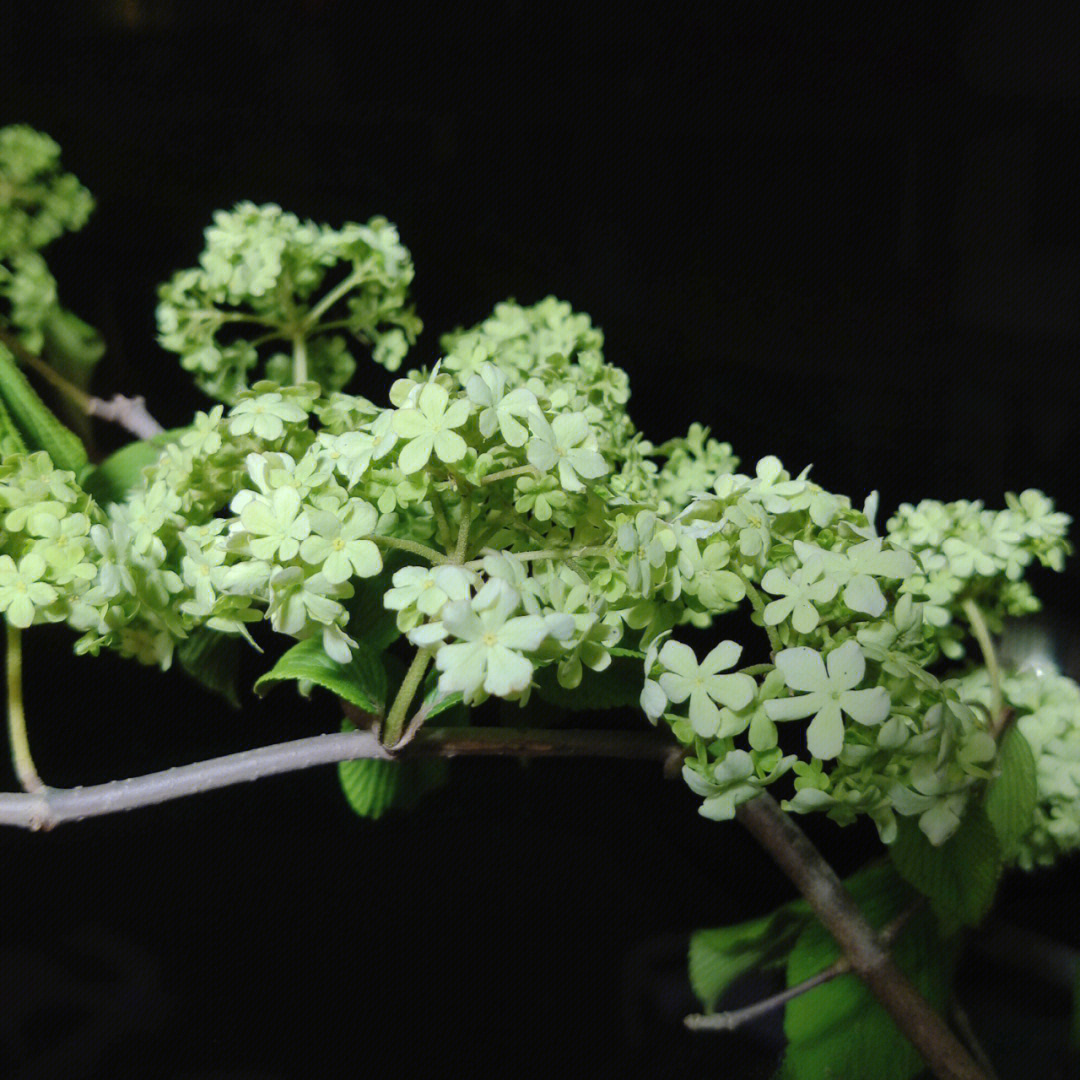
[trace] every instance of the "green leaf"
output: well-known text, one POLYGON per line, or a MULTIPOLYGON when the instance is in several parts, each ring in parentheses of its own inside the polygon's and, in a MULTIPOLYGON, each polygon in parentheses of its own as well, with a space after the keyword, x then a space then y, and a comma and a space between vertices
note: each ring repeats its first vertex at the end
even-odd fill
MULTIPOLYGON (((432 706, 427 715, 427 722, 433 717, 454 708, 462 703, 462 695, 459 691, 445 696, 432 706)), ((437 687, 438 673, 432 670, 425 679, 423 702, 426 704, 434 699, 438 693, 437 687)), ((447 726, 447 721, 445 717, 440 726, 447 726)), ((468 711, 463 705, 461 711, 467 715, 468 711)))
POLYGON ((691 987, 707 1013, 713 1013, 724 992, 741 976, 750 970, 758 969, 785 957, 806 921, 808 909, 799 916, 789 908, 782 908, 765 916, 736 925, 698 931, 691 935, 688 954, 688 968, 691 987))
POLYGON ((637 708, 644 681, 644 672, 640 659, 629 656, 616 655, 613 649, 613 659, 608 668, 598 673, 585 668, 580 685, 573 689, 567 689, 559 685, 554 664, 537 671, 534 680, 537 696, 550 705, 573 711, 591 711, 628 707, 637 708))
POLYGON ((914 819, 901 819, 895 842, 890 847, 890 855, 900 875, 928 898, 946 933, 960 925, 976 926, 985 916, 992 905, 1003 866, 1001 845, 983 807, 977 804, 969 809, 956 833, 940 847, 934 847, 919 829, 914 819))
POLYGON ((241 705, 238 690, 238 683, 240 656, 240 639, 238 635, 222 633, 205 627, 199 627, 177 646, 176 654, 183 671, 206 688, 224 697, 232 707, 239 709, 241 705))
MULTIPOLYGON (((789 1042, 781 1072, 783 1080, 909 1080, 922 1074, 926 1064, 858 977, 848 972, 790 1001, 785 1009, 785 1032, 789 1042)), ((894 959, 934 1008, 944 1009, 949 995, 958 948, 941 940, 933 915, 924 909, 914 913, 891 948, 894 959)), ((870 866, 845 882, 871 924, 879 930, 909 907, 915 896, 887 861, 870 866)), ((820 923, 813 922, 803 930, 789 956, 787 976, 788 986, 796 986, 831 965, 840 956, 835 941, 820 923)))
MULTIPOLYGON (((435 758, 412 761, 390 761, 375 759, 361 759, 339 763, 338 770, 341 787, 350 806, 360 816, 378 820, 389 808, 410 809, 425 795, 443 785, 449 776, 449 760, 435 758)), ((357 730, 348 720, 343 720, 342 732, 357 730)))
POLYGON ((1014 724, 1002 739, 998 754, 999 775, 988 784, 984 804, 985 812, 998 838, 1004 858, 1008 860, 1014 856, 1020 842, 1032 827, 1037 799, 1037 781, 1035 760, 1029 744, 1018 727, 1014 724))
POLYGON ((366 712, 382 716, 387 696, 387 676, 380 657, 372 650, 361 644, 352 649, 352 658, 348 664, 341 664, 325 654, 320 636, 313 636, 302 641, 288 650, 277 662, 272 669, 261 676, 254 685, 254 691, 262 697, 279 682, 299 680, 321 686, 366 712))
POLYGON ((78 436, 63 424, 36 392, 18 366, 11 353, 0 345, 0 394, 10 416, 30 451, 46 451, 56 468, 81 474, 88 461, 86 450, 78 436))
POLYGON ((116 503, 122 501, 130 490, 140 482, 142 469, 157 462, 164 446, 176 441, 189 428, 183 427, 163 432, 147 440, 139 440, 123 446, 91 470, 83 480, 83 487, 99 504, 116 503))

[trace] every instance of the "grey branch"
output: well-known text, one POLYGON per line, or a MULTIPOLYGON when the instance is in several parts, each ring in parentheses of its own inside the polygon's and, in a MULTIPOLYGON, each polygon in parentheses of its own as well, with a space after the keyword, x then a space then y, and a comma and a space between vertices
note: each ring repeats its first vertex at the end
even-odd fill
POLYGON ((128 397, 116 394, 108 401, 93 396, 89 399, 86 406, 87 413, 118 424, 140 439, 149 439, 165 430, 146 409, 145 400, 142 396, 128 397))
POLYGON ((790 1001, 846 972, 851 970, 850 963, 843 957, 818 974, 793 987, 739 1009, 710 1015, 695 1014, 685 1017, 684 1022, 688 1029, 698 1031, 734 1031, 743 1025, 786 1005, 790 1001))
POLYGON ((913 1044, 939 1080, 988 1080, 985 1074, 943 1020, 896 965, 889 952, 838 877, 810 841, 767 792, 741 805, 736 813, 740 821, 763 846, 804 897, 823 926, 831 933, 857 975, 893 1018, 897 1026, 913 1044))
POLYGON ((369 731, 328 734, 251 750, 130 779, 71 789, 46 788, 41 792, 0 794, 0 824, 45 831, 63 823, 143 807, 248 781, 316 766, 364 758, 391 760, 402 758, 506 755, 513 756, 594 757, 647 760, 665 763, 684 752, 681 747, 651 732, 476 728, 422 729, 401 752, 391 752, 369 731))

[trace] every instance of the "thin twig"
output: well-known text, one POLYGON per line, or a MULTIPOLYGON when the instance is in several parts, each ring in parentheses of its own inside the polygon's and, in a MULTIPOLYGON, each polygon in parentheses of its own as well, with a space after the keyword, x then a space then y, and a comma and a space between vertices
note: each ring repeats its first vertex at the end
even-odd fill
POLYGON ((41 792, 0 794, 0 823, 45 831, 62 823, 152 805, 222 787, 320 765, 364 758, 390 760, 420 757, 495 756, 534 757, 590 757, 665 762, 684 753, 680 746, 654 732, 483 728, 427 728, 419 732, 401 753, 390 752, 372 730, 329 734, 251 750, 135 778, 75 789, 44 788, 41 792))
MULTIPOLYGON (((825 969, 795 986, 739 1009, 717 1014, 696 1014, 685 1017, 684 1023, 689 1029, 699 1031, 733 1031, 745 1024, 784 1006, 790 1001, 843 974, 851 972, 851 963, 846 956, 841 956, 825 969)), ((921 897, 881 930, 878 936, 882 946, 888 948, 896 939, 913 914, 923 905, 921 897)))
POLYGON ((116 423, 141 439, 146 439, 162 432, 164 428, 150 415, 145 406, 145 400, 140 395, 131 399, 117 394, 109 401, 90 395, 61 375, 48 363, 25 347, 15 336, 0 327, 0 343, 7 347, 17 360, 32 369, 87 415, 94 416, 116 423))
POLYGON ((940 1080, 988 1080, 984 1073, 939 1014, 935 1012, 897 965, 839 878, 801 830, 767 792, 739 806, 737 816, 799 890, 823 926, 832 934, 852 967, 940 1080))
POLYGON ((797 985, 740 1009, 708 1015, 695 1014, 685 1017, 684 1024, 688 1029, 696 1031, 733 1031, 758 1018, 785 1006, 788 1002, 851 970, 850 962, 842 957, 827 968, 797 985))

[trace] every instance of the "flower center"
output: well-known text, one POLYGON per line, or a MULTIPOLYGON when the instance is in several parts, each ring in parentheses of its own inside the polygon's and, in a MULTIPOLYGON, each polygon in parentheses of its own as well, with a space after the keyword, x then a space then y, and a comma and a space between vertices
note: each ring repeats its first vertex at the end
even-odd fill
POLYGON ((484 645, 489 648, 494 646, 498 641, 497 635, 490 631, 483 634, 481 640, 484 645))

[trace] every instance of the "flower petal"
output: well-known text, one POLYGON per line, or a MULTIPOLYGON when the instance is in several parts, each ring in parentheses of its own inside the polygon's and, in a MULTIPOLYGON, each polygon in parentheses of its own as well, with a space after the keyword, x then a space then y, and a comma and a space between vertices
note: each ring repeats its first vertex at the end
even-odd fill
POLYGON ((838 756, 843 747, 844 739, 844 726, 840 709, 837 703, 829 701, 818 713, 807 729, 807 747, 812 755, 821 760, 831 760, 838 756))
POLYGON ((483 684, 486 692, 496 696, 502 696, 527 689, 532 678, 533 666, 526 658, 499 643, 488 649, 487 674, 483 684))
POLYGON ((700 665, 700 672, 705 675, 714 675, 719 672, 733 667, 738 661, 742 652, 742 647, 734 641, 724 640, 719 643, 705 656, 700 665))
POLYGON ((775 662, 783 676, 787 686, 795 690, 814 691, 824 688, 829 682, 823 660, 817 651, 808 647, 801 646, 782 650, 776 655, 775 662))
POLYGON ((699 670, 696 655, 690 647, 675 640, 668 640, 661 649, 658 658, 660 663, 670 671, 689 679, 697 678, 699 670))
POLYGON ((833 690, 850 690, 861 682, 865 674, 865 658, 858 642, 853 637, 828 654, 825 662, 828 670, 829 682, 833 690))

